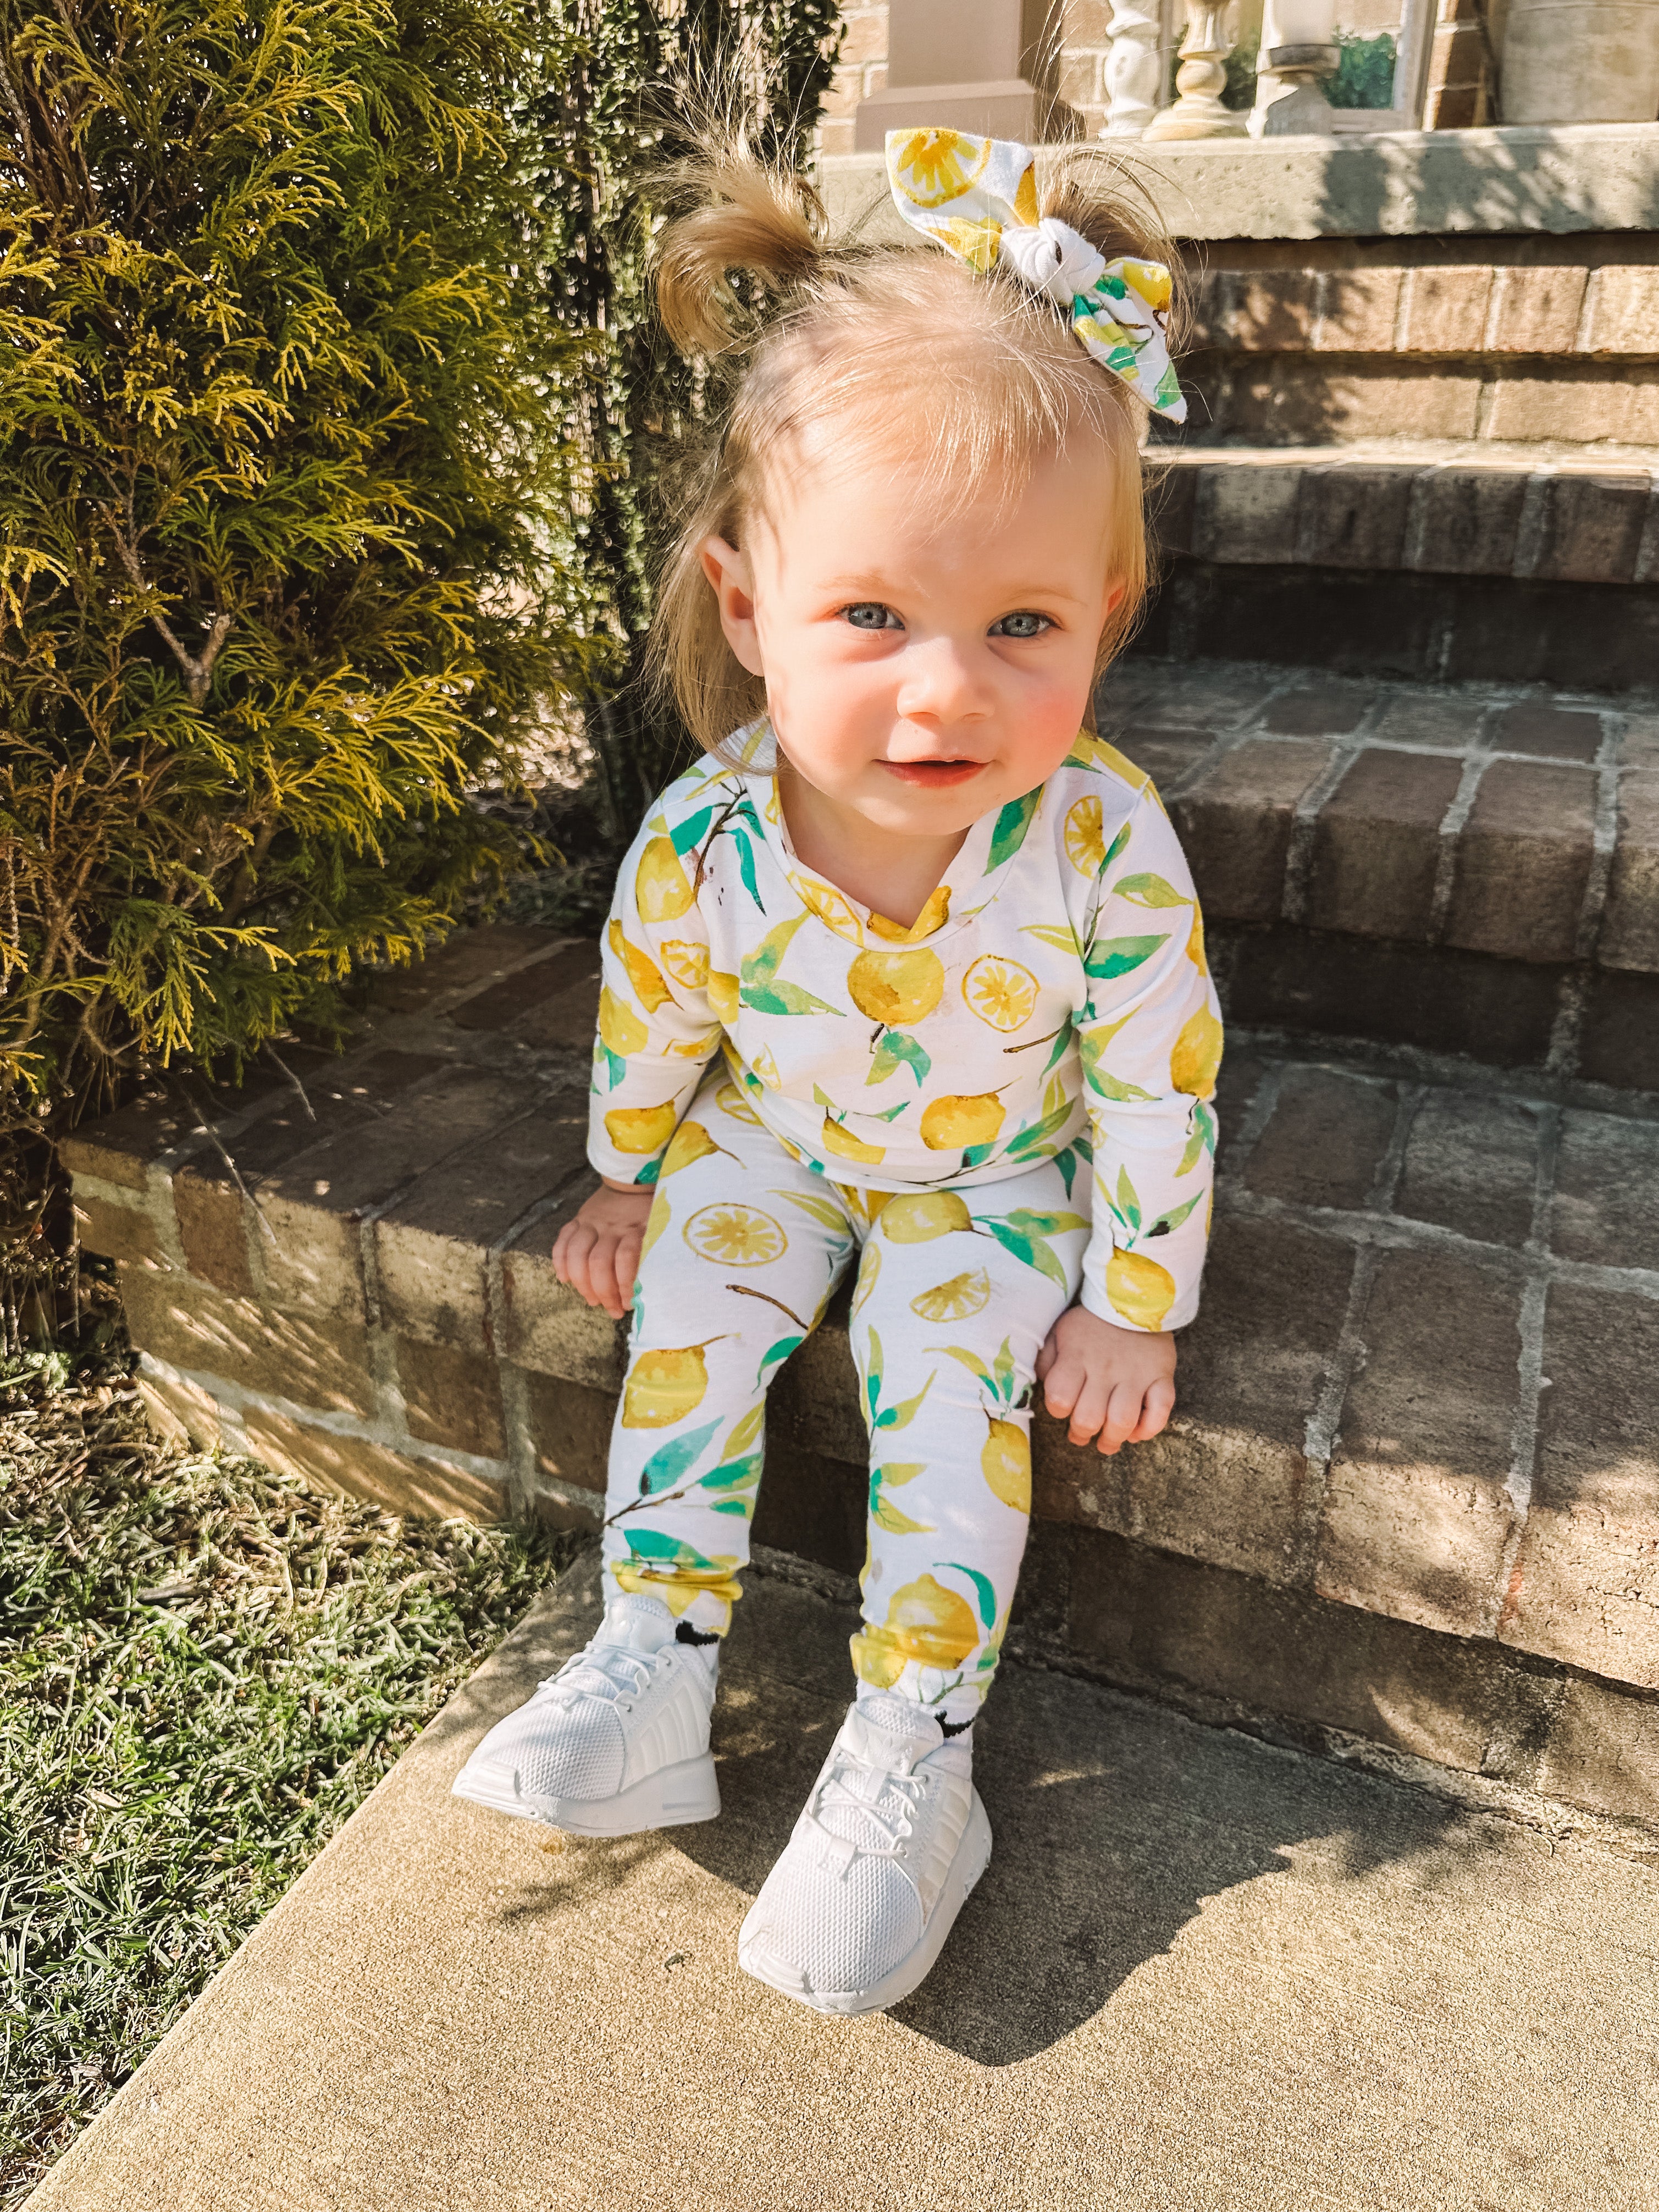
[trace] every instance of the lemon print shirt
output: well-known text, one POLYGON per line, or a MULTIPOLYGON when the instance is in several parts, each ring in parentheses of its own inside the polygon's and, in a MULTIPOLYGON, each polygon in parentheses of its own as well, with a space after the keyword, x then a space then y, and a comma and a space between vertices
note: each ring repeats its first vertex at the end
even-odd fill
MULTIPOLYGON (((1208 1220, 1221 1024, 1205 959, 1201 922, 1186 860, 1149 780, 1110 746, 1085 732, 1048 782, 975 824, 916 923, 908 930, 856 904, 795 858, 778 803, 770 732, 763 721, 732 742, 741 769, 708 758, 677 780, 653 810, 623 865, 606 935, 589 1152, 597 1170, 616 1181, 653 1183, 677 1124, 717 1052, 781 1146, 834 1182, 884 1193, 993 1182, 1053 1159, 1074 1200, 1092 1188, 1081 1303, 1109 1321, 1154 1330, 1177 1328, 1194 1315, 1208 1220)), ((1009 1234, 1044 1234, 1036 1216, 1009 1234)))

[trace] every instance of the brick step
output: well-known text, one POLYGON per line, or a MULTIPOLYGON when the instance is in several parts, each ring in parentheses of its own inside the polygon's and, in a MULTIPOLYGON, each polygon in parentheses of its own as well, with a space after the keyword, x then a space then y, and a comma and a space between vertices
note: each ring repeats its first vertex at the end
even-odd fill
POLYGON ((1194 422, 1229 439, 1296 443, 1394 437, 1511 441, 1659 444, 1659 275, 1650 240, 1637 233, 1618 240, 1334 240, 1274 245, 1219 242, 1194 278, 1194 325, 1182 377, 1194 396, 1194 422), (1507 264, 1492 258, 1500 242, 1528 258, 1507 264))
MULTIPOLYGON (((1452 1766, 1528 1781, 1526 1719, 1571 1697, 1616 1732, 1659 1719, 1659 1472, 1654 1384, 1659 1358, 1659 1111, 1598 1111, 1472 1066, 1431 1081, 1414 1067, 1304 1053, 1238 1032, 1224 1065, 1216 1230, 1201 1316, 1183 1340, 1180 1414, 1167 1437, 1111 1460, 1075 1448, 1044 1414, 1035 1420, 1035 1516, 1025 1620, 1045 1649, 1307 1717, 1452 1766), (1324 1668, 1263 1669, 1267 1620, 1324 1668), (1250 1623, 1248 1667, 1224 1625, 1250 1623)), ((461 939, 389 996, 348 1060, 300 1071, 309 1112, 288 1085, 217 1101, 147 1098, 70 1145, 88 1245, 117 1257, 145 1392, 160 1422, 404 1509, 596 1522, 625 1335, 556 1282, 548 1258, 559 1227, 592 1184, 581 1152, 586 1092, 574 1051, 544 1032, 585 1033, 592 1012, 592 947, 487 930, 461 939)), ((866 1476, 843 1301, 786 1368, 775 1389, 757 1540, 847 1572, 860 1561, 866 1476)), ((1602 1776, 1595 1805, 1631 1813, 1637 1784, 1602 1776)))
POLYGON ((1230 1017, 1258 1026, 1410 1046, 1595 1085, 1659 1092, 1659 712, 1651 705, 1509 686, 1424 686, 1337 679, 1297 668, 1129 660, 1113 671, 1103 690, 1102 728, 1158 782, 1191 859, 1205 909, 1218 979, 1230 1017))
POLYGON ((1353 444, 1195 444, 1150 448, 1146 460, 1165 569, 1135 646, 1137 653, 1315 664, 1347 673, 1418 679, 1537 684, 1613 695, 1653 684, 1659 660, 1659 452, 1653 448, 1568 449, 1457 441, 1373 441, 1353 444))

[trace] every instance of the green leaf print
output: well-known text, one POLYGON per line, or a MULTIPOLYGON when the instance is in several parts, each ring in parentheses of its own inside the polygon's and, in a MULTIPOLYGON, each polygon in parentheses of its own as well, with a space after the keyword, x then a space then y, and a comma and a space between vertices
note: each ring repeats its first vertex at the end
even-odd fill
POLYGON ((769 1369, 785 1359, 805 1340, 803 1334, 786 1336, 772 1345, 763 1356, 760 1364, 757 1381, 764 1378, 769 1369))
POLYGON ((869 1358, 865 1380, 867 1421, 872 1424, 878 1407, 884 1366, 884 1353, 878 1332, 872 1327, 868 1333, 869 1358))
POLYGON ((1042 787, 1039 785, 1023 797, 1005 805, 998 816, 988 858, 986 873, 996 868, 1019 851, 1040 804, 1042 787))
POLYGON ((685 1568, 696 1571, 713 1574, 720 1571, 720 1563, 701 1553, 694 1547, 661 1531, 635 1526, 626 1531, 626 1540, 631 1554, 635 1558, 685 1568))
POLYGON ((1216 1141, 1216 1123, 1213 1113, 1203 1101, 1194 1099, 1193 1109, 1193 1130, 1181 1162, 1175 1171, 1177 1177, 1188 1174, 1206 1152, 1213 1152, 1216 1141))
POLYGON ((1192 903, 1190 898, 1176 890, 1162 877, 1155 873, 1141 873, 1125 878, 1111 887, 1115 894, 1148 908, 1176 907, 1192 903))
POLYGON ((1064 1267, 1046 1241, 1027 1237, 1004 1221, 990 1218, 979 1224, 1015 1257, 1063 1287, 1066 1279, 1064 1267))
POLYGON ((994 1587, 988 1578, 979 1571, 952 1561, 939 1564, 963 1574, 974 1586, 978 1601, 981 1621, 988 1633, 995 1626, 997 1610, 994 1587))
POLYGON ((757 949, 740 961, 740 1003, 759 1012, 774 1015, 806 1015, 818 1012, 842 1016, 843 1012, 794 985, 775 980, 793 937, 810 917, 804 912, 771 929, 757 949))
POLYGON ((1133 1232, 1138 1232, 1141 1227, 1142 1217, 1139 1196, 1126 1169, 1121 1166, 1119 1175, 1114 1210, 1133 1232))
POLYGON ((1004 1148, 1005 1155, 1011 1158, 1024 1154, 1043 1144, 1060 1128, 1072 1114, 1072 1103, 1068 1100, 1032 1124, 1018 1130, 1004 1148))
POLYGON ((758 908, 764 910, 757 886, 753 848, 749 837, 740 833, 734 833, 734 842, 738 850, 740 875, 745 889, 758 908))
POLYGON ((1031 935, 1042 944, 1058 951, 1074 953, 1080 959, 1083 956, 1083 949, 1075 932, 1068 926, 1044 925, 1026 925, 1022 927, 1021 933, 1031 935))
POLYGON ((652 1497, 671 1487, 692 1466, 713 1438, 721 1424, 718 1419, 662 1445, 646 1462, 641 1472, 639 1496, 652 1497))
POLYGON ((682 858, 698 844, 714 817, 715 809, 709 805, 688 817, 672 830, 670 839, 677 854, 682 858))
POLYGON ((753 1502, 740 1496, 714 1500, 710 1510, 717 1513, 738 1516, 748 1518, 753 1511, 753 1502))
POLYGON ((884 1030, 873 1056, 866 1085, 884 1082, 902 1065, 909 1068, 920 1090, 932 1069, 932 1059, 917 1040, 898 1030, 884 1030))
POLYGON ((1084 961, 1086 974, 1093 980, 1109 980, 1130 972, 1141 964, 1169 940, 1166 935, 1110 939, 1091 947, 1084 961))
POLYGON ((1120 829, 1104 855, 1099 873, 1103 877, 1126 849, 1131 837, 1131 824, 1126 822, 1120 829))
POLYGON ((746 1452, 760 1438, 764 1421, 765 1408, 763 1401, 750 1409, 734 1426, 726 1441, 725 1450, 728 1457, 734 1459, 746 1452))
POLYGON ((698 1488, 733 1490, 751 1486, 759 1482, 763 1466, 763 1455, 754 1452, 741 1459, 723 1463, 699 1479, 698 1488))
POLYGON ((967 1370, 983 1388, 995 1395, 997 1387, 994 1376, 975 1353, 963 1347, 946 1346, 928 1348, 952 1359, 967 1370))
POLYGON ((877 1498, 870 1507, 871 1516, 878 1526, 889 1533, 898 1534, 922 1533, 933 1533, 933 1524, 921 1523, 902 1512, 885 1498, 877 1498))
POLYGON ((926 1471, 926 1462, 885 1462, 875 1471, 875 1479, 893 1486, 902 1486, 926 1471))
MULTIPOLYGON (((1019 1207, 1003 1218, 1011 1228, 1028 1235, 1051 1237, 1078 1230, 1086 1230, 1090 1225, 1086 1218, 1072 1212, 1040 1212, 1019 1207)), ((988 1220, 981 1225, 991 1226, 988 1220)))
POLYGON ((1148 1232, 1149 1237, 1156 1237, 1169 1234, 1183 1224, 1202 1200, 1206 1194, 1201 1190, 1180 1206, 1161 1216, 1148 1232))
POLYGON ((884 1431, 893 1431, 907 1427, 915 1418, 927 1395, 933 1377, 930 1375, 919 1393, 878 1413, 874 1421, 875 1429, 884 1431))
POLYGON ((1115 1103, 1149 1099, 1154 1095, 1134 1085, 1113 1076, 1101 1064, 1106 1049, 1124 1022, 1119 1022, 1104 1030, 1085 1030, 1079 1033, 1079 1045, 1086 1086, 1101 1097, 1115 1103))

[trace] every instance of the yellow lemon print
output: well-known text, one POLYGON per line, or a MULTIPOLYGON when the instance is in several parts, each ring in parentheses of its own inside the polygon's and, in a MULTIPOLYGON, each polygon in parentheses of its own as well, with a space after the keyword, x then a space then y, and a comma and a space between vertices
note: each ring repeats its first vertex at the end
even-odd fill
POLYGON ((867 1632, 896 1645, 903 1658, 945 1669, 960 1664, 980 1642, 980 1628, 973 1613, 963 1597, 939 1583, 930 1573, 898 1589, 890 1601, 884 1627, 867 1632))
POLYGON ((1186 951, 1188 957, 1201 975, 1208 975, 1201 911, 1195 905, 1186 951))
POLYGON ((1143 1253, 1121 1250, 1115 1252, 1106 1272, 1106 1288, 1114 1310, 1133 1325, 1150 1330, 1158 1329, 1174 1301, 1176 1287, 1172 1276, 1160 1265, 1143 1253))
POLYGON ((679 1124, 662 1164, 661 1180, 703 1158, 717 1153, 732 1158, 714 1139, 704 1127, 694 1120, 685 1120, 679 1124))
POLYGON ((707 945, 681 940, 665 940, 659 948, 664 964, 672 978, 688 988, 702 988, 707 984, 709 969, 709 954, 707 945))
POLYGON ((652 924, 678 918, 690 908, 694 897, 691 885, 670 838, 659 836, 649 841, 641 856, 635 877, 635 904, 641 921, 652 924))
POLYGON ((727 1083, 721 1085, 716 1095, 716 1103, 723 1113, 736 1121, 751 1126, 760 1127, 760 1118, 732 1083, 727 1083))
POLYGON ((924 1145, 934 1150, 963 1148, 989 1143, 996 1137, 1006 1115, 1000 1099, 994 1093, 967 1096, 947 1095, 932 1102, 923 1112, 920 1126, 924 1145))
POLYGON ((611 1142, 619 1152, 643 1156, 657 1152, 673 1133, 678 1117, 675 1105, 668 1103, 656 1107, 613 1109, 605 1114, 605 1127, 611 1142))
POLYGON ((736 1023, 739 1009, 739 984, 737 975, 711 970, 706 977, 706 986, 711 1006, 722 1025, 728 1029, 736 1023))
POLYGON ((791 875, 790 883, 805 908, 835 933, 856 944, 862 943, 862 933, 856 916, 848 901, 834 888, 798 875, 791 875))
POLYGON ((781 1079, 770 1048, 763 1045, 754 1055, 751 1065, 753 1073, 768 1089, 776 1091, 781 1088, 781 1079))
POLYGON ((696 1409, 708 1389, 708 1379, 704 1353, 715 1339, 688 1347, 648 1351, 640 1355, 632 1366, 624 1386, 622 1425, 636 1428, 659 1428, 673 1425, 696 1409))
POLYGON ((741 1205, 719 1204, 704 1207, 687 1222, 682 1234, 685 1242, 702 1258, 724 1265, 747 1267, 768 1264, 781 1256, 788 1244, 786 1234, 776 1220, 761 1210, 741 1205))
POLYGON ((605 986, 600 994, 599 1031, 601 1040, 611 1052, 624 1058, 641 1050, 647 1042, 647 1031, 636 1015, 605 986))
POLYGON ((672 997, 661 973, 643 951, 631 944, 624 936, 620 922, 612 918, 608 926, 608 940, 611 951, 623 962, 635 992, 648 1012, 653 1012, 672 997))
POLYGON ((641 1259, 649 1253, 671 1224, 672 1215, 669 1203, 659 1186, 655 1194, 641 1250, 641 1259))
POLYGON ((732 1606, 742 1592, 735 1573, 738 1564, 735 1555, 716 1555, 705 1570, 680 1566, 657 1566, 632 1559, 614 1562, 610 1570, 620 1587, 629 1594, 644 1594, 659 1597, 674 1617, 681 1617, 699 1597, 706 1595, 724 1605, 728 1620, 732 1606))
POLYGON ((921 1019, 939 1005, 944 989, 945 970, 937 955, 925 948, 895 953, 863 952, 849 966, 847 980, 848 992, 857 1007, 871 1019, 891 1026, 906 1025, 921 1019))
POLYGON ((951 893, 950 886, 941 884, 931 895, 915 923, 908 928, 878 914, 871 913, 870 925, 872 933, 886 941, 904 943, 914 942, 928 937, 942 927, 948 917, 951 893))
MULTIPOLYGON (((969 1317, 984 1310, 991 1294, 988 1273, 981 1268, 958 1274, 910 1300, 910 1309, 920 1316, 932 1322, 947 1322, 969 1317)), ((866 1249, 872 1255, 879 1250, 873 1243, 866 1249)))
POLYGON ((989 1433, 981 1455, 981 1467, 989 1488, 1000 1501, 1013 1510, 1030 1515, 1031 1497, 1031 1474, 1029 1438, 1015 1423, 988 1415, 989 1433))
POLYGON ((1065 848, 1068 860, 1079 872, 1087 876, 1097 873, 1104 860, 1104 849, 1102 802, 1098 796, 1089 796, 1076 802, 1066 815, 1064 835, 1065 848))
POLYGON ((1170 1079, 1173 1088, 1183 1093, 1207 1099, 1213 1094, 1222 1054, 1224 1031, 1220 1020, 1206 1006, 1194 1013, 1181 1030, 1170 1055, 1170 1079))
POLYGON ((1167 307, 1171 295, 1172 282, 1170 270, 1160 264, 1126 259, 1121 267, 1126 283, 1155 311, 1167 307))
POLYGON ((826 1113, 822 1128, 822 1140, 826 1150, 834 1155, 866 1164, 878 1164, 884 1157, 884 1148, 866 1143, 852 1134, 830 1115, 826 1113))
POLYGON ((967 1205, 956 1192, 942 1191, 904 1194, 890 1199, 879 1215, 880 1232, 890 1241, 900 1243, 921 1243, 955 1231, 972 1230, 972 1223, 967 1205))
POLYGON ((1006 1033, 1018 1029, 1030 1018, 1036 1007, 1039 988, 1034 974, 1018 963, 995 955, 983 955, 971 964, 963 979, 962 995, 970 1012, 994 1029, 1006 1033))
POLYGON ((921 129, 908 135, 896 151, 891 165, 902 189, 915 205, 927 207, 940 205, 959 197, 988 162, 994 142, 989 137, 976 139, 948 129, 921 129))

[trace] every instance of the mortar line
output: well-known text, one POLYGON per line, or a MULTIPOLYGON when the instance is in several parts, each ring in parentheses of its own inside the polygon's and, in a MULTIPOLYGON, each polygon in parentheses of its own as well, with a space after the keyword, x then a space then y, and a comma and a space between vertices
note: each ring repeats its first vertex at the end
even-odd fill
POLYGON ((1259 700, 1213 734, 1212 743, 1191 766, 1160 787, 1160 794, 1170 805, 1197 786, 1208 773, 1249 738, 1264 735, 1273 738, 1276 733, 1262 733, 1257 726, 1261 714, 1277 699, 1293 688, 1303 672, 1291 672, 1259 700))
POLYGON ((1340 1439, 1340 1423, 1352 1382, 1367 1352, 1359 1332, 1376 1271, 1378 1255, 1374 1247, 1362 1245, 1357 1249, 1342 1324, 1318 1395, 1307 1419, 1304 1444, 1304 1479, 1291 1550, 1291 1578, 1295 1586, 1311 1587, 1316 1565, 1320 1525, 1329 1481, 1330 1462, 1340 1439))
POLYGON ((1659 471, 1650 471, 1650 489, 1649 506, 1633 569, 1632 580, 1638 583, 1650 582, 1659 577, 1659 471))
POLYGON ((1659 1269, 1623 1267, 1566 1259, 1550 1251, 1532 1255, 1526 1248, 1511 1248, 1479 1240, 1441 1224, 1399 1215, 1314 1206, 1248 1190, 1229 1173, 1216 1181, 1218 1211, 1234 1217, 1284 1223, 1322 1234, 1334 1242, 1374 1250, 1436 1252, 1463 1260, 1476 1268, 1512 1284, 1540 1271, 1549 1284, 1629 1295, 1659 1303, 1659 1269))
POLYGON ((1519 1554, 1528 1522, 1535 1473, 1542 1394, 1550 1385, 1543 1372, 1546 1318, 1549 1285, 1550 1233, 1561 1135, 1562 1109, 1550 1105, 1540 1109, 1532 1219, 1525 1252, 1531 1266, 1522 1296, 1519 1317, 1518 1389, 1511 1442, 1511 1462, 1504 1486, 1510 1501, 1511 1514, 1494 1584, 1482 1609, 1480 1633, 1496 1637, 1508 1609, 1519 1554))
POLYGON ((1402 1084, 1398 1093, 1395 1119, 1388 1146, 1379 1163, 1365 1200, 1366 1209, 1391 1218, 1403 1170, 1406 1152, 1416 1117, 1427 1094, 1427 1085, 1402 1084))
POLYGON ((1285 920, 1297 923, 1305 920, 1317 823, 1321 811, 1360 755, 1369 748, 1369 738, 1391 702, 1391 688, 1372 701, 1353 729, 1334 740, 1334 750, 1323 771, 1302 794, 1292 816, 1281 896, 1280 914, 1285 920))
POLYGON ((1546 1073, 1571 1080, 1576 1072, 1591 977, 1587 967, 1582 965, 1565 971, 1561 981, 1556 1012, 1545 1057, 1546 1073))
POLYGON ((1515 551, 1510 574, 1517 580, 1534 576, 1541 558, 1547 536, 1548 520, 1557 471, 1553 464, 1542 460, 1528 473, 1518 521, 1515 551))
POLYGON ((1457 863, 1461 838, 1473 810, 1481 781, 1493 757, 1484 746, 1499 708, 1495 702, 1484 709, 1478 719, 1475 733, 1455 791, 1438 828, 1435 879, 1426 932, 1427 943, 1437 945, 1443 939, 1455 893, 1457 863))
POLYGON ((1622 714, 1608 709, 1601 715, 1602 732, 1595 764, 1597 781, 1591 857, 1576 935, 1575 955, 1580 960, 1592 959, 1605 913, 1619 827, 1620 764, 1625 720, 1622 714))

